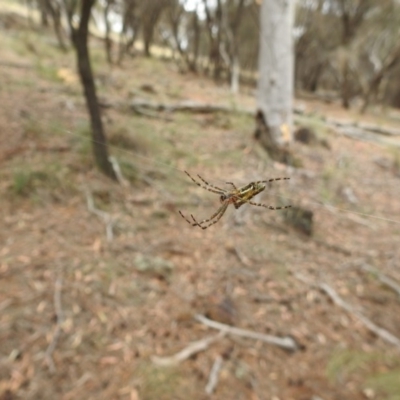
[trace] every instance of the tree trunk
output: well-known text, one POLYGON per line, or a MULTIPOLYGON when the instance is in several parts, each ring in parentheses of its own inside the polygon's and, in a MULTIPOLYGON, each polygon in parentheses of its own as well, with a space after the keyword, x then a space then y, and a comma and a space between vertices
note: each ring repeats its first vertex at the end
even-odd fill
POLYGON ((384 64, 379 71, 377 71, 371 80, 368 89, 364 95, 364 101, 361 109, 361 113, 365 112, 370 102, 372 95, 378 91, 380 85, 384 78, 386 74, 399 64, 400 60, 400 46, 393 51, 391 55, 387 57, 384 64))
POLYGON ((341 80, 342 78, 341 85, 341 99, 343 108, 348 109, 350 106, 350 71, 349 62, 346 54, 346 59, 342 62, 344 62, 342 69, 341 80))
POLYGON ((150 46, 151 47, 153 41, 154 33, 155 28, 167 3, 165 0, 147 0, 143 3, 144 7, 142 7, 141 16, 141 23, 143 31, 144 53, 147 58, 151 56, 150 46))
POLYGON ((59 3, 58 2, 54 2, 51 0, 43 0, 43 4, 45 5, 46 9, 50 14, 53 20, 53 25, 56 36, 60 47, 63 51, 67 51, 67 47, 64 41, 63 30, 63 29, 61 21, 61 7, 59 3))
POLYGON ((110 10, 113 0, 107 0, 105 5, 104 8, 104 12, 105 34, 105 48, 106 52, 107 60, 110 65, 113 63, 112 56, 112 45, 113 43, 110 36, 111 32, 111 25, 109 19, 109 14, 110 10))
POLYGON ((39 0, 38 2, 39 10, 40 10, 41 22, 42 27, 48 27, 49 25, 47 11, 45 2, 43 0, 39 0))
POLYGON ((287 145, 292 139, 293 76, 294 62, 292 31, 294 11, 294 0, 264 0, 261 7, 261 21, 259 61, 259 74, 257 100, 257 115, 256 120, 257 126, 255 134, 272 158, 284 162, 289 162, 287 145))
POLYGON ((109 177, 116 180, 116 176, 108 157, 108 151, 101 116, 90 60, 87 43, 88 35, 88 25, 91 9, 95 0, 86 0, 81 2, 81 8, 80 23, 78 29, 72 27, 72 20, 70 25, 71 31, 72 42, 77 54, 77 65, 80 78, 84 91, 87 106, 90 116, 92 131, 92 147, 96 163, 102 172, 109 177))
POLYGON ((219 81, 222 70, 220 47, 221 49, 222 31, 223 28, 222 23, 222 5, 221 0, 217 0, 217 3, 214 16, 212 16, 208 5, 207 0, 203 0, 204 10, 205 8, 206 19, 207 25, 206 23, 210 43, 209 46, 209 50, 208 61, 210 69, 212 69, 213 78, 215 81, 219 81))
POLYGON ((123 12, 121 31, 120 32, 119 39, 118 62, 117 60, 118 65, 121 65, 123 58, 125 54, 130 52, 133 46, 137 36, 139 28, 139 24, 135 14, 137 6, 136 0, 125 0, 123 3, 124 7, 123 12), (128 37, 128 33, 132 33, 130 37, 128 37))
POLYGON ((235 15, 233 19, 229 20, 228 12, 227 7, 222 7, 223 19, 223 24, 225 32, 229 50, 229 67, 230 87, 232 93, 238 93, 239 89, 240 71, 238 34, 238 31, 243 14, 244 0, 240 0, 235 11, 235 15))

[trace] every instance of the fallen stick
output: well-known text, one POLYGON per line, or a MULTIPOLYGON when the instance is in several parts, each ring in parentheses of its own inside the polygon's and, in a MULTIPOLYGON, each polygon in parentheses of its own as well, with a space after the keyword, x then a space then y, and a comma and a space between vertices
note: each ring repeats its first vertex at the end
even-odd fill
POLYGON ((211 369, 207 385, 206 386, 205 391, 207 395, 211 395, 215 390, 216 387, 218 383, 219 374, 222 367, 223 362, 223 358, 219 355, 218 355, 215 360, 211 369))
POLYGON ((236 108, 229 106, 214 104, 205 103, 201 103, 193 101, 184 101, 177 103, 170 104, 164 103, 157 103, 141 99, 136 99, 130 103, 130 107, 134 110, 138 110, 148 109, 158 111, 169 112, 186 112, 209 113, 221 112, 228 113, 235 112, 250 115, 254 115, 256 110, 252 109, 236 108))
POLYGON ((318 288, 325 292, 331 299, 335 304, 341 307, 355 317, 361 322, 372 332, 376 335, 380 337, 384 340, 400 348, 400 339, 392 334, 386 330, 380 327, 374 323, 362 314, 356 310, 350 305, 346 302, 337 294, 335 290, 325 283, 321 283, 317 284, 312 282, 307 278, 300 274, 295 273, 294 276, 301 281, 305 283, 318 288))
POLYGON ((90 192, 86 189, 85 191, 87 202, 87 204, 88 210, 96 215, 104 221, 106 226, 106 236, 108 241, 111 242, 113 239, 113 220, 111 215, 105 212, 98 209, 94 206, 94 201, 92 196, 90 192))
POLYGON ((111 163, 115 173, 117 177, 118 182, 123 186, 125 187, 129 187, 129 181, 125 179, 125 178, 123 175, 117 160, 115 157, 111 156, 109 158, 110 163, 111 163))
POLYGON ((365 271, 369 272, 376 276, 382 283, 386 285, 390 288, 400 296, 400 285, 395 282, 394 280, 379 272, 368 264, 363 264, 359 267, 365 271))
POLYGON ((290 350, 294 351, 300 348, 299 347, 295 340, 290 337, 283 337, 283 338, 247 330, 238 328, 215 321, 209 319, 202 315, 198 314, 193 317, 199 322, 209 327, 219 330, 224 333, 262 341, 271 344, 290 350))
POLYGON ((211 344, 225 336, 225 333, 221 332, 219 334, 214 336, 205 338, 191 343, 186 347, 182 350, 172 356, 166 357, 152 356, 151 359, 153 363, 159 366, 173 366, 177 365, 181 362, 188 359, 195 354, 202 351, 206 350, 211 344))
POLYGON ((395 336, 386 330, 380 327, 356 310, 352 306, 347 303, 337 294, 335 290, 325 283, 322 283, 317 286, 326 293, 332 300, 335 304, 343 308, 358 319, 372 332, 386 341, 400 348, 400 339, 395 336))

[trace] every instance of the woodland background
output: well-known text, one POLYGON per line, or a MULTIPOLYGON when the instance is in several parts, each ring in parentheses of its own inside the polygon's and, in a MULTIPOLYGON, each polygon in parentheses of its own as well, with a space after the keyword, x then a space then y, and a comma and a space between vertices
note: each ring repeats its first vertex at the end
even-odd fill
POLYGON ((91 13, 89 49, 109 152, 120 182, 109 179, 96 168, 92 154, 91 131, 65 15, 65 2, 47 0, 24 2, 6 0, 0 7, 0 270, 0 399, 260 399, 287 400, 400 399, 400 273, 399 269, 400 209, 400 76, 399 3, 395 1, 297 1, 295 25, 295 139, 290 146, 297 161, 291 166, 273 161, 254 138, 255 89, 259 40, 259 2, 253 1, 180 2, 169 0, 97 1, 91 13), (239 187, 255 180, 286 176, 291 180, 271 184, 258 200, 271 206, 291 204, 296 213, 275 211, 249 206, 228 210, 219 223, 204 231, 185 222, 177 211, 207 219, 219 206, 219 197, 198 187, 184 174, 185 170, 219 187, 234 181, 239 187), (210 328, 210 320, 223 324, 210 328))

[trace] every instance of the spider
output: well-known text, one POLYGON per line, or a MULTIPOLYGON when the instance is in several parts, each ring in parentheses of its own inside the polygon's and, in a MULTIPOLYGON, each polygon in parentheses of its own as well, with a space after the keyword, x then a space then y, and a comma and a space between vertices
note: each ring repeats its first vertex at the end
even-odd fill
POLYGON ((252 182, 238 189, 233 182, 226 182, 226 184, 230 185, 234 188, 231 191, 220 188, 209 183, 199 175, 196 176, 206 185, 201 184, 197 181, 186 171, 184 171, 194 183, 200 187, 209 191, 220 195, 220 201, 222 204, 212 216, 199 222, 195 218, 191 213, 192 222, 179 210, 180 215, 191 225, 200 227, 202 229, 206 229, 212 225, 216 224, 224 214, 229 204, 234 204, 235 209, 239 209, 242 205, 247 203, 256 206, 264 207, 272 210, 276 210, 290 208, 291 205, 279 207, 274 207, 263 204, 249 201, 255 196, 261 192, 266 188, 266 183, 281 180, 287 180, 291 178, 275 178, 267 180, 252 182))

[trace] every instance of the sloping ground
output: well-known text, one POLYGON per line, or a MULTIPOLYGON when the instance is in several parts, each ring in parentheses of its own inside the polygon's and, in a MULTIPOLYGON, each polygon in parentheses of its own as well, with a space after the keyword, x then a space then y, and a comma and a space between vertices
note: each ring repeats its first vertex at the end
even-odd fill
MULTIPOLYGON (((131 115, 128 109, 105 108, 104 117, 113 152, 130 184, 128 188, 108 181, 93 168, 84 103, 74 71, 74 54, 59 54, 50 33, 32 32, 17 17, 3 16, 1 36, 2 60, 0 67, 0 174, 0 399, 272 399, 291 400, 394 399, 398 395, 400 376, 399 349, 373 334, 354 316, 336 305, 313 284, 326 283, 359 312, 393 335, 400 336, 399 296, 360 266, 370 265, 400 283, 399 157, 395 150, 344 138, 325 128, 317 116, 307 121, 331 147, 294 145, 303 168, 292 169, 270 162, 252 139, 253 119, 241 115, 172 113, 159 118, 131 115), (284 223, 281 212, 248 206, 228 211, 218 224, 203 231, 186 223, 177 211, 207 219, 220 205, 217 196, 194 185, 182 171, 198 174, 219 187, 229 181, 242 185, 254 180, 288 175, 292 180, 272 184, 259 200, 270 205, 289 204, 306 207, 314 212, 314 234, 310 239, 284 223), (171 356, 195 341, 217 333, 193 319, 198 312, 218 321, 256 332, 294 338, 302 349, 292 353, 256 340, 227 336, 177 366, 162 368, 152 363, 152 356, 171 356), (215 393, 208 397, 204 392, 214 361, 220 356, 223 360, 215 393), (111 219, 113 238, 107 241, 106 223, 87 208, 87 195, 111 219)), ((138 58, 127 60, 122 68, 106 67, 100 42, 92 46, 100 96, 110 104, 120 104, 134 96, 169 102, 186 99, 213 103, 251 105, 252 96, 231 97, 226 89, 196 76, 178 74, 174 65, 138 58)), ((323 111, 335 117, 343 112, 332 105, 323 111)), ((304 103, 311 110, 317 103, 304 103)))

